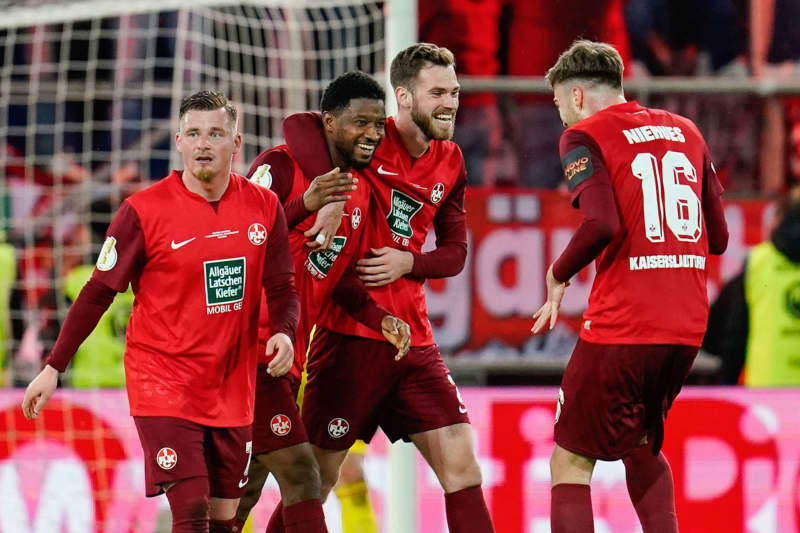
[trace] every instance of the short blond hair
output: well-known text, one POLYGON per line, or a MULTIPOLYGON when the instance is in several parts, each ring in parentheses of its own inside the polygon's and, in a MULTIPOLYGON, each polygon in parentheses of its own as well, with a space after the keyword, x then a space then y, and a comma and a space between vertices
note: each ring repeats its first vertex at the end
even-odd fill
POLYGON ((579 79, 608 85, 616 89, 621 89, 624 66, 622 59, 618 51, 610 44, 585 40, 577 40, 564 52, 560 55, 554 66, 549 69, 545 77, 551 87, 570 79, 579 79))
POLYGON ((390 71, 390 83, 394 88, 402 86, 413 90, 414 81, 422 68, 432 65, 448 67, 455 66, 455 57, 449 49, 430 43, 421 42, 410 46, 396 55, 391 64, 390 71))

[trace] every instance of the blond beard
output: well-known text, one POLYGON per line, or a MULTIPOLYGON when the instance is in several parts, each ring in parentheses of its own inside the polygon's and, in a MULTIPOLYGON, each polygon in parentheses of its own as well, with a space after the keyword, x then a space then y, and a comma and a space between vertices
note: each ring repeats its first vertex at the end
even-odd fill
POLYGON ((202 182, 210 182, 214 175, 213 171, 205 169, 203 169, 195 173, 193 173, 196 179, 202 182))

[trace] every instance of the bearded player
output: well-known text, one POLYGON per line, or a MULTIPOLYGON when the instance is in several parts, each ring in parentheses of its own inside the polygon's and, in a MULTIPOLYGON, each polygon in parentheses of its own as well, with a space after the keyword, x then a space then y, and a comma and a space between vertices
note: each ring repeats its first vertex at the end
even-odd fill
MULTIPOLYGON (((378 333, 356 322, 331 301, 319 312, 318 328, 310 347, 303 419, 320 466, 323 499, 335 484, 343 460, 356 438, 369 441, 379 426, 392 441, 400 439, 413 441, 437 476, 444 491, 448 525, 451 532, 466 533, 494 531, 481 489, 482 480, 466 408, 433 339, 425 302, 424 279, 454 276, 463 268, 467 250, 464 206, 465 172, 461 151, 451 140, 460 92, 451 51, 428 43, 418 43, 397 54, 391 65, 391 80, 399 109, 396 117, 387 119, 386 136, 368 167, 361 173, 371 186, 375 210, 363 238, 369 252, 359 260, 357 269, 372 297, 411 325, 412 336, 410 353, 397 365, 393 360, 393 350, 378 333), (436 230, 436 249, 426 253, 420 251, 430 228, 436 230)), ((288 118, 283 128, 289 145, 298 160, 318 158, 325 151, 319 118, 307 113, 288 118)))
POLYGON ((704 138, 691 120, 662 110, 645 108, 624 98, 622 87, 623 63, 617 51, 608 44, 577 40, 546 74, 565 130, 559 143, 562 161, 573 203, 585 217, 565 250, 546 272, 547 301, 535 314, 534 334, 554 326, 567 281, 594 259, 597 269, 578 341, 562 379, 555 424, 555 447, 550 461, 552 477, 551 528, 554 533, 592 532, 593 522, 589 483, 596 460, 623 460, 629 493, 645 533, 678 532, 671 469, 661 450, 666 414, 689 372, 703 338, 707 322, 706 255, 724 253, 729 238, 720 198, 721 190, 704 138))
MULTIPOLYGON (((370 212, 370 190, 365 181, 357 183, 348 171, 367 166, 385 134, 384 90, 372 78, 361 72, 349 72, 332 81, 324 92, 321 103, 327 149, 313 165, 330 167, 331 160, 336 168, 311 180, 312 171, 293 158, 291 151, 284 145, 265 150, 254 160, 249 173, 252 180, 272 189, 285 207, 289 229, 289 238, 295 266, 296 282, 302 303, 292 368, 286 376, 270 375, 266 370, 269 359, 263 359, 257 380, 253 453, 248 486, 237 511, 238 527, 243 525, 251 509, 257 502, 269 471, 277 478, 283 500, 272 514, 267 533, 283 532, 290 524, 307 532, 324 531, 324 521, 320 499, 320 480, 318 468, 295 402, 304 365, 308 336, 323 302, 331 297, 357 319, 394 345, 400 358, 406 354, 410 340, 409 326, 375 304, 369 296, 350 263, 360 249, 359 243, 370 212), (332 229, 329 250, 312 250, 307 244, 307 235, 316 235, 317 211, 332 202, 341 203, 343 224, 332 229)), ((265 342, 270 337, 269 323, 262 314, 261 339, 265 342)))
POLYGON ((176 145, 185 167, 124 201, 109 227, 94 273, 70 309, 45 369, 27 386, 22 408, 27 418, 35 418, 56 388, 58 373, 63 372, 75 351, 117 294, 132 285, 135 298, 126 337, 125 369, 129 403, 144 451, 146 496, 165 493, 171 508, 173 533, 227 532, 247 480, 252 447, 251 435, 258 345, 258 322, 262 293, 266 293, 272 336, 265 345, 266 353, 275 355, 269 370, 291 363, 298 306, 284 213, 276 195, 231 172, 232 158, 241 145, 236 109, 222 93, 202 91, 185 98, 181 104, 176 145))

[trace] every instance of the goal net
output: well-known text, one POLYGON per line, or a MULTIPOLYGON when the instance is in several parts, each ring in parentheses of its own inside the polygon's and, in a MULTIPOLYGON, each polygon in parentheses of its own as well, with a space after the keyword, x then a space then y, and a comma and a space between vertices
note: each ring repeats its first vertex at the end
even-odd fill
POLYGON ((51 346, 67 308, 64 279, 74 268, 94 262, 104 230, 120 201, 133 190, 163 176, 179 164, 172 147, 181 97, 201 89, 221 89, 239 106, 243 148, 234 168, 241 173, 260 150, 281 142, 281 120, 292 112, 317 107, 323 87, 337 75, 356 68, 376 75, 384 70, 384 2, 372 0, 196 0, 192 2, 169 0, 26 0, 0 0, 0 240, 14 245, 17 276, 0 266, 0 367, 7 366, 13 353, 18 384, 27 380, 34 361, 51 346))

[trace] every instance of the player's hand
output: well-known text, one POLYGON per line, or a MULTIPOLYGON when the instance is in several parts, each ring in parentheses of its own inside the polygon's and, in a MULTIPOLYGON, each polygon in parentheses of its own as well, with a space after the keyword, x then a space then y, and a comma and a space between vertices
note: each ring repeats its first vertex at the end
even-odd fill
POLYGON ((319 210, 313 227, 303 233, 308 239, 315 239, 306 243, 306 246, 314 250, 324 250, 329 248, 338 229, 344 212, 345 202, 335 202, 326 205, 319 210))
POLYGON ((44 369, 33 379, 26 389, 21 408, 26 419, 32 419, 36 418, 55 391, 57 387, 59 371, 47 364, 44 369))
POLYGON ((410 348, 411 336, 410 327, 407 323, 400 319, 391 315, 385 315, 381 323, 382 333, 387 340, 399 350, 395 357, 395 361, 399 361, 407 354, 410 348))
POLYGON ((547 293, 547 300, 532 317, 536 320, 531 330, 534 335, 539 333, 549 321, 549 330, 552 330, 557 320, 560 306, 566 286, 569 286, 569 282, 563 283, 555 279, 553 273, 553 267, 551 263, 546 275, 547 293))
POLYGON ((267 370, 268 374, 274 377, 279 377, 287 373, 291 368, 294 361, 293 345, 290 338, 285 333, 277 333, 268 340, 266 348, 266 355, 269 356, 275 354, 268 366, 267 370))
POLYGON ((390 283, 411 272, 414 262, 413 253, 389 247, 384 247, 376 249, 371 248, 372 257, 359 259, 356 268, 360 278, 367 287, 379 287, 390 283))
POLYGON ((311 183, 309 187, 303 194, 303 202, 306 208, 309 212, 313 212, 317 211, 329 203, 350 200, 349 192, 356 189, 356 184, 358 180, 349 173, 341 173, 338 166, 327 173, 316 177, 311 183))

